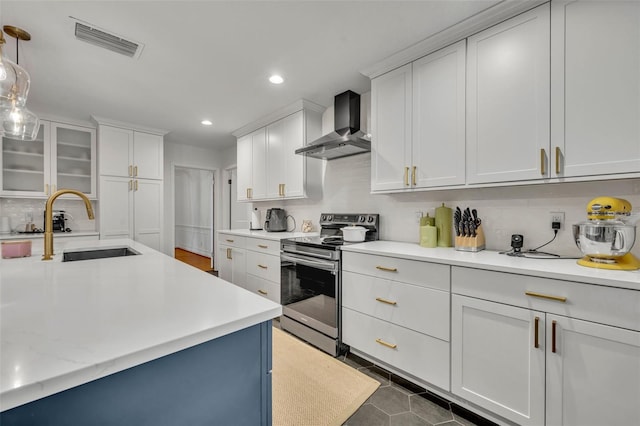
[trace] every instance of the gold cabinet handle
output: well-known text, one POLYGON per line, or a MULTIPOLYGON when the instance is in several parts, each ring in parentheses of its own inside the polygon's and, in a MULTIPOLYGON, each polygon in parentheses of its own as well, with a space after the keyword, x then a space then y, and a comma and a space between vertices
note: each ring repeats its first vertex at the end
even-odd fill
POLYGON ((257 266, 262 269, 268 269, 268 267, 264 265, 258 264, 257 266))
POLYGON ((534 348, 539 348, 539 321, 540 319, 537 315, 534 320, 534 348))
POLYGON ((128 174, 131 178, 133 175, 133 167, 134 166, 130 165, 128 167, 128 174))
POLYGON ((404 182, 405 186, 409 186, 408 175, 409 171, 409 167, 405 167, 404 174, 404 182))
POLYGON ((134 190, 137 191, 138 191, 138 180, 134 180, 134 190))
POLYGON ((379 302, 391 305, 397 305, 397 302, 395 301, 391 301, 377 296, 375 300, 379 302))
POLYGON ((129 190, 130 192, 133 188, 133 180, 129 180, 129 190))
POLYGON ((376 269, 383 271, 392 272, 397 272, 397 268, 392 268, 381 266, 376 266, 376 269))
POLYGON ((552 353, 556 353, 557 352, 556 343, 556 332, 557 324, 555 320, 553 321, 552 322, 552 353))
POLYGON ((540 151, 540 163, 541 175, 546 175, 546 166, 545 168, 546 160, 546 152, 544 148, 541 148, 540 151))
POLYGON ((226 239, 227 242, 232 243, 235 241, 232 239, 226 239))
POLYGON ((397 345, 395 344, 390 343, 386 342, 383 340, 377 337, 376 342, 382 345, 393 349, 397 348, 397 345))
POLYGON ((415 166, 413 166, 412 171, 412 185, 415 186, 417 185, 416 177, 416 173, 417 167, 415 166))
POLYGON ((133 169, 133 176, 136 177, 138 176, 138 166, 134 166, 133 169))
POLYGON ((231 254, 231 248, 227 248, 226 251, 227 260, 228 259, 232 259, 231 254))
POLYGON ((259 244, 258 243, 258 247, 263 249, 267 249, 268 247, 267 245, 259 244))
POLYGON ((268 292, 261 289, 256 290, 258 291, 258 293, 265 295, 269 294, 268 293, 268 292))
POLYGON ((558 301, 564 303, 568 300, 567 299, 566 297, 550 295, 535 292, 527 291, 526 290, 525 295, 533 297, 541 298, 551 300, 558 301))
POLYGON ((560 147, 556 147, 555 150, 555 172, 556 174, 560 174, 561 173, 560 168, 560 162, 562 153, 560 147))

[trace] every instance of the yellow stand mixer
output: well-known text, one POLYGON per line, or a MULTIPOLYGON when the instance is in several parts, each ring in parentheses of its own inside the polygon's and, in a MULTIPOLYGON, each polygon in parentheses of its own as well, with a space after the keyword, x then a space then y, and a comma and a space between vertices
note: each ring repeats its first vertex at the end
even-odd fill
POLYGON ((635 270, 640 269, 640 261, 630 251, 635 243, 636 229, 631 217, 631 205, 627 200, 611 197, 597 197, 589 202, 587 209, 588 220, 572 226, 574 238, 578 248, 586 255, 576 262, 582 266, 614 270, 635 270))

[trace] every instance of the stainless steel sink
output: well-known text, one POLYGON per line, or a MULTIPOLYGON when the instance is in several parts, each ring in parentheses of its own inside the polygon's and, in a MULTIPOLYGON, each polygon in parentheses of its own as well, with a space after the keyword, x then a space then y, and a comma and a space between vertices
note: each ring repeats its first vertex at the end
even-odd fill
POLYGON ((98 259, 127 256, 139 255, 140 253, 129 247, 110 247, 110 248, 73 251, 63 252, 62 262, 63 262, 98 259))

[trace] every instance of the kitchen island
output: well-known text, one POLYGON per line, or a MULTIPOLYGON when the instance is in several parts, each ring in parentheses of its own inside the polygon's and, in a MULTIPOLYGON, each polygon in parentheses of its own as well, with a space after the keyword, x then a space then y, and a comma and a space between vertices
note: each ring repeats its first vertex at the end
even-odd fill
POLYGON ((62 262, 62 251, 58 250, 53 261, 40 261, 41 247, 34 245, 33 257, 0 260, 0 339, 0 424, 212 424, 213 420, 228 424, 267 424, 271 423, 271 319, 281 314, 281 306, 131 240, 101 240, 70 243, 63 250, 129 246, 141 255, 69 262, 62 262))

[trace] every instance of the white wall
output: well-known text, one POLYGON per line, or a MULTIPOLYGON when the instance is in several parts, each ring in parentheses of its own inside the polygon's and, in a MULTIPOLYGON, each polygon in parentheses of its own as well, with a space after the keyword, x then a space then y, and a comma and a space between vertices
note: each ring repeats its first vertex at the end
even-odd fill
POLYGON ((175 214, 175 246, 207 257, 212 257, 213 200, 213 172, 208 170, 179 167, 175 167, 174 172, 175 186, 174 184, 175 214))

